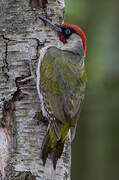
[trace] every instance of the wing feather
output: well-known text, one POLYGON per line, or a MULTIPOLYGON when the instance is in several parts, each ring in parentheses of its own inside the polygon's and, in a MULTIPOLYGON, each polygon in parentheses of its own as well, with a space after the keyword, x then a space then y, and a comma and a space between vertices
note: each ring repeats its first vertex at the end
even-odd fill
POLYGON ((50 47, 47 51, 41 64, 40 73, 41 74, 40 85, 41 92, 43 93, 43 97, 48 110, 54 117, 63 123, 63 122, 67 121, 71 121, 71 120, 76 118, 77 114, 79 113, 81 104, 84 98, 85 81, 83 78, 85 71, 83 61, 80 56, 75 55, 70 52, 61 50, 55 47, 50 47))

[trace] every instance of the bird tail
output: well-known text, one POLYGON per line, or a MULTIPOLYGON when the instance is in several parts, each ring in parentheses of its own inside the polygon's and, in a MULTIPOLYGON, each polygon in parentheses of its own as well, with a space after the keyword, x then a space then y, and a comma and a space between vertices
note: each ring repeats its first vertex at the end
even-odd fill
POLYGON ((43 141, 42 146, 42 155, 41 157, 42 159, 44 167, 49 153, 50 155, 51 153, 51 156, 53 164, 53 168, 56 169, 57 160, 59 159, 63 151, 64 144, 64 140, 63 143, 61 137, 60 140, 57 141, 57 139, 53 132, 51 128, 50 127, 43 141))

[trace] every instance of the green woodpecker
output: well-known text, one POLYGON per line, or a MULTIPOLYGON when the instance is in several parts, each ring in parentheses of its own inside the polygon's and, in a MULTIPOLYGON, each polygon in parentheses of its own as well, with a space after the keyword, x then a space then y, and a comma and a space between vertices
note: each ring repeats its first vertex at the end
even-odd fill
POLYGON ((71 139, 73 139, 75 135, 75 131, 78 118, 79 119, 81 107, 84 99, 84 93, 86 85, 85 58, 86 52, 86 37, 83 31, 78 26, 70 24, 64 24, 58 25, 41 16, 40 17, 41 20, 48 23, 52 25, 57 33, 58 36, 63 45, 59 49, 55 46, 51 46, 42 48, 37 70, 37 88, 39 96, 41 103, 41 107, 43 116, 48 119, 48 123, 49 123, 46 135, 43 141, 42 146, 42 155, 43 165, 45 165, 48 155, 50 153, 53 164, 54 169, 56 169, 56 165, 57 161, 60 157, 63 151, 64 143, 69 130, 71 131, 71 139))

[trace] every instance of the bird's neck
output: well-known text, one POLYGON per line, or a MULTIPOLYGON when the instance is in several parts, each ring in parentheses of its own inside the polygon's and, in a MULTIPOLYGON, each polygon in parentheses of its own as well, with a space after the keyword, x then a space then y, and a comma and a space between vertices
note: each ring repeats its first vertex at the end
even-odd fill
POLYGON ((77 55, 84 56, 84 53, 82 40, 79 35, 75 34, 74 35, 70 35, 72 36, 67 40, 67 43, 63 44, 62 48, 60 49, 65 50, 66 50, 71 52, 77 55))

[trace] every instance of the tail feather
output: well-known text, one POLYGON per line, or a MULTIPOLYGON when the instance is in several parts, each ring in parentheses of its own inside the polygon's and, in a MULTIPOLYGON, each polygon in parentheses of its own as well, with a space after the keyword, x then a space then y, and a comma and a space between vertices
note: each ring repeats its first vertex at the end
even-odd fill
POLYGON ((42 146, 42 153, 41 158, 43 162, 43 165, 44 167, 49 153, 51 152, 51 148, 49 143, 50 141, 50 136, 48 131, 43 141, 42 146))
POLYGON ((68 122, 64 124, 60 124, 62 123, 59 121, 55 121, 55 123, 53 122, 51 123, 50 121, 50 126, 44 139, 42 145, 42 156, 41 156, 43 163, 44 166, 45 164, 49 154, 51 155, 51 157, 53 164, 54 169, 56 169, 56 165, 59 158, 60 158, 63 151, 64 144, 66 137, 67 134, 70 128, 70 124, 68 122))
POLYGON ((51 154, 53 166, 54 169, 56 169, 56 165, 58 160, 61 156, 62 152, 63 152, 64 142, 61 141, 61 138, 58 142, 55 136, 54 137, 56 141, 55 142, 53 138, 53 142, 50 135, 49 130, 48 131, 43 141, 42 148, 42 153, 41 158, 43 162, 43 166, 45 166, 46 161, 48 157, 48 154, 51 154))
POLYGON ((56 169, 57 160, 61 157, 63 150, 64 144, 63 141, 62 143, 60 139, 58 142, 57 140, 56 148, 54 152, 53 153, 53 159, 52 160, 54 169, 56 169))

